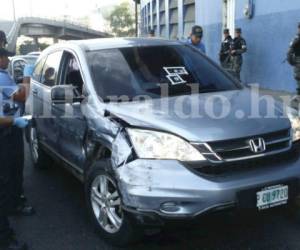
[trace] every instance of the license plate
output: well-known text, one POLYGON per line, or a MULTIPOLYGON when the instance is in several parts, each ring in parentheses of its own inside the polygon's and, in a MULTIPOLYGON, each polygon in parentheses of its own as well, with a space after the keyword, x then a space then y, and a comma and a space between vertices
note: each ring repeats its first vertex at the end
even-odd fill
POLYGON ((278 206, 284 205, 288 203, 289 195, 289 186, 285 185, 276 185, 278 186, 268 187, 266 188, 257 193, 257 207, 259 210, 263 210, 278 206))

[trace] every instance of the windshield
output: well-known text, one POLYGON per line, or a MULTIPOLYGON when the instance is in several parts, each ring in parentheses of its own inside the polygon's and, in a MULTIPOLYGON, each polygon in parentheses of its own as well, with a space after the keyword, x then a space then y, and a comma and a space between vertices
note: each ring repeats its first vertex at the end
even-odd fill
POLYGON ((171 96, 186 95, 199 92, 202 93, 232 90, 240 88, 239 84, 221 70, 217 66, 196 50, 186 45, 173 45, 169 46, 133 47, 127 48, 111 49, 87 52, 89 65, 97 94, 105 101, 112 100, 117 96, 127 96, 130 100, 138 96, 144 95, 153 98, 158 98, 164 95, 171 96))

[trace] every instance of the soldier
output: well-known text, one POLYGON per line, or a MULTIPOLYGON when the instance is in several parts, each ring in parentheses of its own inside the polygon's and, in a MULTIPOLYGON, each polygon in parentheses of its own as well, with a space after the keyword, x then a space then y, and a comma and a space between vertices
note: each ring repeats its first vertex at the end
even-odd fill
POLYGON ((230 37, 229 29, 224 29, 224 39, 221 45, 220 54, 219 53, 220 58, 220 62, 222 67, 227 70, 230 69, 230 63, 231 45, 233 40, 231 36, 230 37))
POLYGON ((297 35, 291 43, 290 46, 287 57, 287 59, 290 64, 290 65, 294 67, 294 76, 297 82, 297 94, 300 95, 300 22, 298 25, 298 33, 297 35))
POLYGON ((235 31, 235 37, 232 43, 231 50, 232 69, 233 71, 234 76, 239 80, 241 80, 240 77, 241 69, 242 71, 243 58, 242 54, 246 52, 247 51, 247 47, 245 39, 241 36, 242 32, 242 29, 240 28, 236 28, 235 31))

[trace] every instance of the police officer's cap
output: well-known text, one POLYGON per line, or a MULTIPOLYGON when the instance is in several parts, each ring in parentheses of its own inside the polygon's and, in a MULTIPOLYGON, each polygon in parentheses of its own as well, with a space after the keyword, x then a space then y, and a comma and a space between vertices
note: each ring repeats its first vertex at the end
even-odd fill
POLYGON ((237 33, 242 33, 242 29, 240 28, 236 28, 235 31, 237 33))
POLYGON ((230 32, 228 28, 227 28, 223 30, 224 35, 225 34, 229 34, 230 32))
POLYGON ((7 40, 6 35, 4 31, 0 30, 0 42, 4 42, 4 44, 7 44, 7 40))
POLYGON ((203 36, 203 30, 201 26, 195 25, 194 27, 193 25, 192 31, 192 35, 193 35, 200 38, 203 36))
POLYGON ((7 57, 14 56, 14 53, 12 53, 3 48, 0 48, 0 57, 5 57, 6 56, 7 57))

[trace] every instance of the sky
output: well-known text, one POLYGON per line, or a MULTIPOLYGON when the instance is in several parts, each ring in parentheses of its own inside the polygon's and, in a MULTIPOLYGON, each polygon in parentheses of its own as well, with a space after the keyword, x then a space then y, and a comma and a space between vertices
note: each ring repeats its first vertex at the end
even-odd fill
MULTIPOLYGON (((98 19, 95 16, 95 9, 100 8, 104 8, 112 5, 116 5, 127 0, 14 0, 15 3, 16 17, 31 16, 45 17, 54 18, 61 18, 64 16, 66 16, 73 21, 77 20, 86 16, 89 16, 91 20, 91 26, 98 29, 104 25, 101 17, 98 19), (99 20, 98 24, 96 20, 99 20)), ((0 12, 0 19, 13 20, 13 0, 0 0, 1 5, 0 12)))

